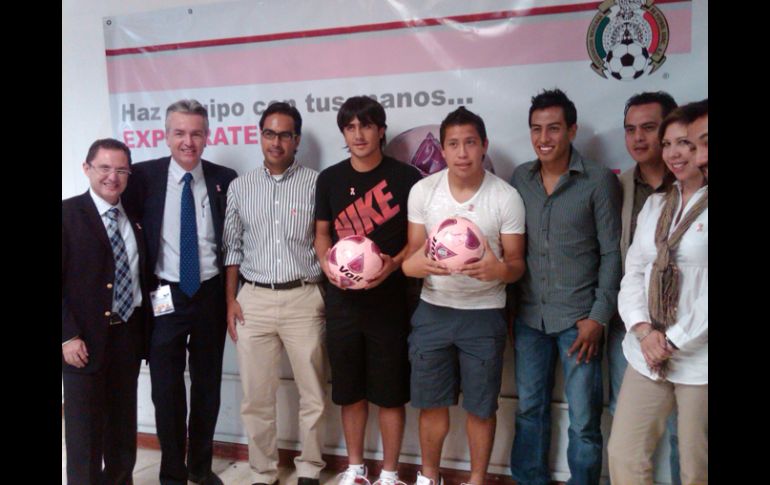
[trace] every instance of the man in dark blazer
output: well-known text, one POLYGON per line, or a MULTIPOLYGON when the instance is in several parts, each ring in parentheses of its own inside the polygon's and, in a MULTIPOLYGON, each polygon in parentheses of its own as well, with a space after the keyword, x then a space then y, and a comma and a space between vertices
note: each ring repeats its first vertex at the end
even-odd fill
POLYGON ((130 484, 136 456, 137 400, 137 381, 141 357, 146 359, 146 341, 149 336, 147 295, 143 290, 141 271, 145 255, 142 231, 135 218, 124 210, 120 197, 126 187, 131 167, 130 151, 126 145, 114 139, 101 139, 91 144, 83 169, 90 182, 90 191, 62 202, 62 352, 67 480, 69 484, 118 485, 130 484))
MULTIPOLYGON (((166 141, 172 156, 136 164, 124 198, 126 205, 137 212, 143 225, 148 252, 147 269, 152 278, 151 290, 158 289, 157 293, 169 292, 174 311, 160 314, 156 308, 150 346, 150 371, 157 432, 161 447, 160 481, 162 485, 186 485, 187 480, 206 485, 217 485, 223 483, 211 470, 214 434, 220 403, 220 389, 226 328, 222 237, 228 185, 237 175, 235 171, 201 159, 209 132, 207 110, 195 100, 181 100, 168 107, 166 114, 166 141), (189 422, 186 422, 187 408, 184 374, 188 351, 191 384, 189 422), (189 441, 185 459, 186 437, 189 441)), ((156 307, 162 302, 156 299, 152 305, 156 307)))

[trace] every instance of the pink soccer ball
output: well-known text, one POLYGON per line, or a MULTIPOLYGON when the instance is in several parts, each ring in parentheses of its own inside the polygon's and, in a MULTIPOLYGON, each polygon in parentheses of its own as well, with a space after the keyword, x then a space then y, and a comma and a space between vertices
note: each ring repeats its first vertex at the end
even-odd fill
POLYGON ((363 236, 357 235, 353 235, 340 239, 332 248, 328 257, 329 269, 337 277, 341 287, 347 289, 360 289, 379 272, 383 265, 379 247, 371 240, 363 236))
POLYGON ((438 225, 434 227, 429 236, 427 246, 428 257, 445 265, 450 270, 458 270, 461 266, 479 261, 484 256, 485 248, 482 238, 482 232, 474 222, 462 217, 453 217, 444 220, 438 225))

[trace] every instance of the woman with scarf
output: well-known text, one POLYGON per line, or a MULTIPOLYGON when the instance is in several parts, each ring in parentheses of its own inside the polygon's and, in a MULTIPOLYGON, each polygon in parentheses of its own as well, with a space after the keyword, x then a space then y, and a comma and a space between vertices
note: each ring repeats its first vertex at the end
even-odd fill
POLYGON ((677 408, 681 476, 682 484, 708 483, 708 183, 696 165, 692 145, 687 138, 688 112, 679 108, 664 119, 659 129, 664 161, 677 180, 668 193, 651 195, 638 216, 635 237, 626 257, 626 272, 621 283, 618 306, 628 331, 623 343, 623 350, 629 364, 621 387, 608 447, 611 483, 619 485, 653 484, 652 457, 660 437, 664 433, 666 419, 673 408, 677 408))

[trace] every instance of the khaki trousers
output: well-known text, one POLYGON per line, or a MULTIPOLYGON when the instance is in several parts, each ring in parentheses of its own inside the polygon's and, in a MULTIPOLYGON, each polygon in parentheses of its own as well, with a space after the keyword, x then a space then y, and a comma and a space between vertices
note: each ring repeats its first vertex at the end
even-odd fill
POLYGON ((253 473, 253 481, 271 484, 278 478, 278 454, 276 432, 276 395, 279 384, 280 357, 282 348, 286 349, 300 397, 298 425, 302 451, 294 460, 298 477, 318 478, 326 463, 322 460, 320 427, 325 404, 325 351, 323 346, 325 329, 324 304, 318 284, 310 284, 290 290, 272 290, 245 284, 237 296, 246 323, 237 325, 237 349, 243 393, 241 415, 248 437, 249 462, 253 473))
POLYGON ((609 468, 612 485, 648 485, 653 483, 653 469, 652 458, 657 444, 665 429, 666 420, 673 408, 677 406, 681 480, 683 485, 708 484, 708 385, 688 385, 648 379, 628 365, 621 387, 608 445, 609 468))

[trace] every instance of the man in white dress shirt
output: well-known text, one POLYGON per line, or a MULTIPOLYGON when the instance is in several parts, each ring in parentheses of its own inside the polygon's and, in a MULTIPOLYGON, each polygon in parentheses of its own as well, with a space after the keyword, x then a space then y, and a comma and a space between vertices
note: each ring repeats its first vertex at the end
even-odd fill
POLYGON ((147 271, 155 276, 151 289, 157 289, 150 349, 150 371, 157 432, 161 447, 160 485, 185 485, 188 480, 204 485, 221 485, 221 480, 212 471, 213 439, 220 402, 220 390, 226 327, 226 313, 224 295, 224 271, 221 244, 228 185, 237 176, 236 171, 201 159, 209 133, 207 109, 195 100, 180 100, 169 106, 166 113, 166 142, 172 155, 136 164, 125 194, 125 203, 141 217, 148 252, 147 271), (189 415, 188 421, 185 376, 186 360, 191 381, 189 415))
POLYGON ((278 453, 276 437, 276 397, 279 385, 281 349, 286 349, 299 393, 299 434, 303 444, 301 453, 294 459, 299 485, 318 485, 320 472, 326 466, 321 456, 321 421, 324 409, 324 303, 321 290, 322 271, 314 250, 314 213, 317 172, 300 164, 294 157, 301 140, 302 119, 297 109, 286 103, 273 103, 265 110, 260 119, 261 144, 264 161, 258 168, 235 179, 229 189, 223 243, 225 255, 228 332, 237 347, 243 396, 240 412, 248 435, 249 460, 255 485, 278 485, 278 453), (242 285, 238 292, 239 279, 242 285))

